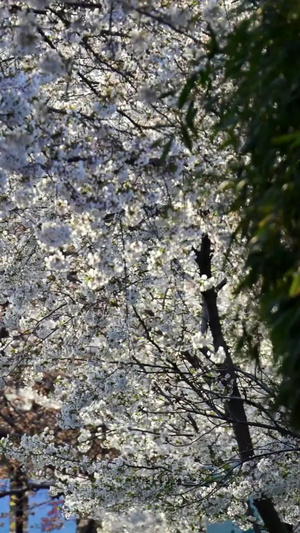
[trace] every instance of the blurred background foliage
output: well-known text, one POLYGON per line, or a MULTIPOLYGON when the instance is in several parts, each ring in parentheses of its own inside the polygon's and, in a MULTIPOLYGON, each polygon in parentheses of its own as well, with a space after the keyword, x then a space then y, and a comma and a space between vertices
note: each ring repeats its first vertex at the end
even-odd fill
POLYGON ((254 290, 260 304, 261 319, 268 325, 274 348, 274 364, 278 365, 282 376, 279 401, 291 409, 293 423, 300 428, 300 186, 299 166, 300 146, 300 2, 296 0, 265 1, 261 2, 241 2, 229 23, 230 31, 227 39, 220 38, 216 30, 208 24, 209 36, 206 67, 199 69, 188 79, 179 96, 178 107, 187 110, 182 135, 187 147, 192 150, 193 137, 197 136, 194 124, 196 101, 201 90, 207 111, 216 115, 215 136, 221 137, 220 151, 227 147, 232 150, 234 157, 223 179, 231 201, 231 210, 239 213, 241 222, 234 238, 246 238, 245 275, 237 290, 254 290))

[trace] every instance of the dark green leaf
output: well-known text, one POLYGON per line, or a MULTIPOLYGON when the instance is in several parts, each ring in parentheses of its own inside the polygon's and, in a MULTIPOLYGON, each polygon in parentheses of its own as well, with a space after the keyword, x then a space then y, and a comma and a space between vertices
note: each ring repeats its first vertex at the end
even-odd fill
POLYGON ((162 145, 165 140, 165 138, 164 137, 160 137, 160 138, 153 142, 151 146, 152 146, 152 148, 158 147, 162 145))
POLYGON ((192 151, 192 141, 189 133, 187 128, 183 123, 181 126, 181 132, 183 140, 184 143, 187 148, 191 151, 192 151))
POLYGON ((193 74, 187 81, 185 85, 182 90, 178 99, 178 105, 179 109, 183 109, 182 108, 187 101, 191 92, 193 89, 198 78, 197 74, 193 74))
POLYGON ((172 146, 174 136, 171 136, 171 137, 164 147, 160 160, 162 161, 160 162, 165 162, 172 146))
POLYGON ((195 134, 196 134, 196 130, 194 125, 194 121, 195 117, 197 114, 197 108, 194 107, 194 103, 192 100, 189 105, 188 110, 186 116, 186 124, 191 131, 195 134))

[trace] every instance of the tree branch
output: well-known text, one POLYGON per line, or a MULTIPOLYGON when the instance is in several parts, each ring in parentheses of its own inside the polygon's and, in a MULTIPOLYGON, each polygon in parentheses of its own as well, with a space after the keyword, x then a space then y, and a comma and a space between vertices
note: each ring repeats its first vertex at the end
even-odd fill
MULTIPOLYGON (((245 412, 244 403, 237 384, 237 377, 235 367, 227 344, 223 334, 217 303, 217 291, 213 288, 202 292, 204 305, 207 310, 209 327, 212 333, 214 348, 216 352, 220 348, 224 348, 225 358, 221 370, 223 376, 229 374, 232 384, 232 391, 229 400, 226 400, 225 409, 232 421, 232 426, 238 446, 240 457, 242 461, 247 461, 254 457, 254 451, 247 417, 245 412)), ((258 511, 269 533, 288 533, 287 527, 281 520, 274 506, 272 499, 265 497, 262 493, 262 498, 254 500, 254 504, 258 511)), ((209 235, 203 234, 200 251, 195 250, 196 260, 201 276, 206 275, 209 279, 211 276, 211 262, 213 254, 209 235)), ((250 504, 247 511, 253 514, 250 504)))

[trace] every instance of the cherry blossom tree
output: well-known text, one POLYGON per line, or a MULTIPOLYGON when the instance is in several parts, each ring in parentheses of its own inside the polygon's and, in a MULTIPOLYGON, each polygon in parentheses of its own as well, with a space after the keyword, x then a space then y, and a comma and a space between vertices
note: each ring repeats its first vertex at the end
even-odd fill
POLYGON ((1 386, 5 394, 11 379, 28 394, 49 375, 55 377, 46 394, 41 388, 38 401, 51 402, 59 408, 58 428, 70 432, 70 442, 60 441, 51 426, 34 435, 6 436, 1 441, 3 453, 25 464, 28 474, 57 480, 53 493, 65 493, 66 512, 101 522, 104 531, 142 531, 173 532, 205 530, 207 520, 230 518, 243 525, 252 524, 256 532, 287 533, 287 523, 296 527, 299 521, 299 487, 298 472, 299 434, 289 427, 285 410, 273 410, 279 381, 271 366, 272 352, 268 335, 259 320, 253 293, 233 296, 243 266, 244 242, 235 243, 226 261, 228 246, 240 217, 228 213, 228 197, 216 186, 233 154, 226 148, 221 154, 211 134, 216 117, 201 109, 201 96, 187 112, 184 101, 178 110, 179 89, 196 64, 199 72, 207 66, 211 31, 227 36, 229 3, 157 3, 32 1, 1 4, 1 128, 0 151, 1 193, 1 299, 2 317, 1 386), (189 149, 187 122, 195 124, 197 138, 193 151, 189 149), (260 354, 260 363, 248 361, 249 347, 260 354))

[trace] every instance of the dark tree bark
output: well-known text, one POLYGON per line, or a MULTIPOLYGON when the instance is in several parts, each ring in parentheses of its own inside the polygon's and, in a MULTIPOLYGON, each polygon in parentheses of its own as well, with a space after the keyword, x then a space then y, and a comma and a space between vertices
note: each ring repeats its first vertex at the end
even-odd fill
POLYGON ((82 518, 77 521, 77 533, 97 533, 97 527, 99 527, 99 525, 95 520, 91 519, 88 519, 82 518))
MULTIPOLYGON (((230 397, 226 404, 225 408, 232 425, 239 451, 241 461, 248 460, 254 456, 254 450, 247 418, 245 411, 243 399, 238 388, 237 379, 235 368, 231 355, 223 334, 217 303, 217 291, 214 289, 210 289, 202 293, 203 297, 204 313, 213 337, 214 349, 217 351, 221 346, 224 350, 225 354, 225 359, 219 369, 224 376, 229 374, 233 385, 230 397)), ((258 511, 263 521, 265 527, 269 533, 287 533, 291 531, 288 527, 280 518, 271 499, 263 496, 259 499, 255 499, 253 503, 258 511)), ((211 261, 213 253, 209 236, 206 234, 202 236, 201 251, 194 250, 196 255, 196 261, 199 267, 200 274, 211 278, 211 261)), ((253 512, 249 503, 249 513, 253 512)), ((260 528, 255 528, 258 533, 260 528)))
POLYGON ((11 478, 11 492, 13 493, 11 496, 11 500, 13 504, 12 509, 13 517, 12 515, 11 520, 15 525, 15 533, 26 533, 27 529, 28 515, 28 496, 26 490, 22 490, 27 485, 27 481, 25 475, 21 470, 21 466, 17 466, 12 473, 11 478))

